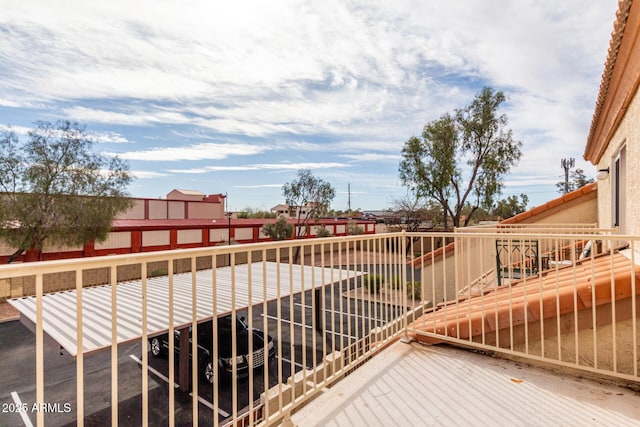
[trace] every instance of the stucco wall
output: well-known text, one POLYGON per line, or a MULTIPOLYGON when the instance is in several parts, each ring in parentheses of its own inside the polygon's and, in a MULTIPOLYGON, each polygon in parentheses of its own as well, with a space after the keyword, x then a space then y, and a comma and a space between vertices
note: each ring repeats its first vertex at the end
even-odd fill
POLYGON ((452 250, 443 259, 442 255, 436 257, 434 263, 425 266, 422 270, 421 278, 424 300, 430 302, 429 306, 434 306, 441 302, 455 299, 457 292, 455 282, 455 259, 452 250))
POLYGON ((149 208, 149 212, 148 217, 150 219, 167 219, 167 208, 166 201, 162 200, 149 200, 148 204, 149 208))
POLYGON ((221 203, 215 204, 217 203, 193 202, 188 202, 188 214, 189 218, 194 219, 205 219, 224 218, 224 205, 221 203))
POLYGON ((518 222, 522 224, 596 224, 598 221, 598 200, 600 187, 598 187, 598 191, 583 195, 578 198, 568 201, 563 202, 557 206, 548 209, 539 214, 535 215, 518 222))
POLYGON ((168 217, 170 219, 185 219, 185 203, 181 201, 167 201, 167 205, 168 217))
POLYGON ((125 212, 118 215, 118 219, 144 219, 145 215, 145 201, 141 199, 132 199, 132 205, 130 209, 125 212))
POLYGON ((178 190, 173 190, 167 194, 167 200, 171 200, 192 201, 202 201, 205 196, 204 193, 197 192, 194 194, 186 194, 178 190))
POLYGON ((624 211, 621 233, 637 235, 640 233, 640 217, 637 213, 640 206, 638 195, 640 191, 640 173, 636 172, 640 159, 640 120, 640 98, 637 91, 623 119, 618 127, 598 165, 598 169, 610 168, 611 171, 608 178, 598 182, 598 191, 599 195, 598 212, 599 223, 601 227, 612 226, 612 205, 613 201, 612 194, 614 160, 622 148, 625 147, 625 168, 622 172, 624 176, 624 193, 621 197, 624 211))

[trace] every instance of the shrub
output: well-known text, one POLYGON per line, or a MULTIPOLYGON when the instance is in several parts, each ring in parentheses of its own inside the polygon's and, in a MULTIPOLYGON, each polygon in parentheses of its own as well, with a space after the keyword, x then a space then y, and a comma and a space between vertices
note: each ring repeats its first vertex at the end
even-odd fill
POLYGON ((364 234, 364 229, 363 227, 358 225, 357 222, 353 221, 349 221, 348 224, 348 234, 351 235, 360 235, 364 234))
POLYGON ((287 239, 291 237, 293 233, 293 225, 289 224, 286 217, 282 216, 274 223, 265 223, 262 229, 262 233, 270 238, 275 241, 283 240, 287 239))
POLYGON ((383 280, 383 277, 377 274, 370 274, 365 277, 365 285, 367 289, 368 289, 370 293, 379 293, 380 288, 383 280))
POLYGON ((400 289, 402 284, 402 276, 398 275, 392 277, 387 281, 391 288, 394 289, 400 289))
POLYGON ((321 238, 324 237, 331 237, 331 233, 323 224, 317 231, 317 237, 321 238))
POLYGON ((407 285, 407 297, 414 300, 421 300, 422 297, 421 282, 417 281, 415 282, 408 282, 407 285))

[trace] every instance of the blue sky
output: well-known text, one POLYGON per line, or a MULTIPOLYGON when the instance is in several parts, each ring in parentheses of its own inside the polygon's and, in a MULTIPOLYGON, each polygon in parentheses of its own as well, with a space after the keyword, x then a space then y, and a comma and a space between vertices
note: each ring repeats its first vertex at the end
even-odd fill
POLYGON ((523 158, 506 179, 505 196, 527 193, 531 207, 558 196, 555 183, 562 179, 561 158, 574 157, 578 166, 594 177, 596 169, 582 158, 617 9, 617 0, 579 1, 533 0, 401 1, 237 1, 233 2, 119 1, 0 1, 0 125, 10 125, 21 136, 37 121, 77 120, 98 139, 97 151, 127 159, 136 178, 128 190, 135 197, 163 197, 174 188, 193 189, 208 193, 228 193, 230 209, 268 209, 282 202, 281 185, 294 179, 298 169, 305 168, 336 187, 333 209, 347 209, 347 188, 350 183, 352 207, 367 210, 388 208, 406 193, 397 176, 402 145, 429 121, 468 104, 484 85, 507 93, 506 113, 515 137, 523 142, 523 158))

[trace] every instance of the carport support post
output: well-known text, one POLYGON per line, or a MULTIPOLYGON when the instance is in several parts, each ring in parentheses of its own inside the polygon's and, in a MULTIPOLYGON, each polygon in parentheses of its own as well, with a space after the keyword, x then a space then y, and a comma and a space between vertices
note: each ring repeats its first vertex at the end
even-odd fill
POLYGON ((322 287, 314 289, 315 296, 314 294, 315 302, 315 324, 316 330, 322 333, 323 331, 323 321, 322 323, 323 315, 323 310, 322 287))
POLYGON ((188 326, 180 330, 179 347, 179 362, 178 366, 179 370, 178 377, 178 383, 180 390, 188 392, 190 388, 190 381, 189 350, 189 328, 188 326))

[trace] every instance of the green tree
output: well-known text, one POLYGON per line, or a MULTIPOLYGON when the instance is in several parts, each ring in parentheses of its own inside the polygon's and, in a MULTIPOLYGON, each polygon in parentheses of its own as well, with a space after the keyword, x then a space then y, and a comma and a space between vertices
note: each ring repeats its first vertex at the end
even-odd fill
POLYGON ((510 218, 516 215, 525 211, 527 207, 528 201, 528 196, 524 194, 520 194, 519 199, 518 196, 512 195, 505 199, 499 201, 493 211, 494 215, 498 216, 504 219, 510 218))
POLYGON ((403 159, 399 165, 400 180, 419 197, 435 201, 440 205, 443 213, 445 226, 451 216, 454 227, 466 226, 471 220, 475 211, 481 207, 487 209, 493 205, 500 194, 503 186, 503 178, 520 159, 522 143, 513 139, 511 130, 507 128, 508 122, 506 115, 498 113, 499 106, 507 99, 502 92, 485 87, 466 108, 456 110, 455 115, 445 114, 438 119, 426 124, 420 139, 414 136, 407 140, 402 150, 403 159), (466 203, 472 206, 462 225, 461 220, 466 203))
POLYGON ((274 218, 277 216, 275 212, 264 211, 256 209, 250 207, 246 207, 245 209, 237 214, 237 218, 247 219, 251 219, 255 218, 259 219, 274 218))
POLYGON ((91 240, 102 241, 107 237, 112 221, 118 213, 128 209, 131 203, 125 190, 132 178, 126 163, 116 157, 107 157, 91 152, 94 141, 85 133, 85 129, 74 122, 60 121, 54 124, 47 122, 37 122, 35 128, 29 132, 27 140, 23 142, 9 129, 0 133, 0 188, 2 192, 2 208, 0 212, 0 239, 16 249, 9 259, 10 263, 27 250, 41 251, 45 242, 61 245, 82 245, 91 240))
MULTIPOLYGON (((586 176, 583 169, 578 168, 569 172, 569 182, 568 188, 569 192, 577 190, 577 189, 594 182, 594 178, 588 179, 586 176)), ((556 185, 560 194, 565 194, 565 181, 561 181, 556 183, 556 185)))
POLYGON ((297 225, 296 238, 303 237, 306 233, 307 226, 312 219, 317 219, 328 212, 331 202, 335 196, 335 190, 330 184, 321 179, 314 177, 310 170, 299 170, 297 174, 298 178, 283 186, 282 191, 290 212, 295 211, 296 213, 297 225), (302 213, 304 207, 305 214, 302 213))
POLYGON ((473 210, 473 218, 469 220, 466 224, 469 225, 474 225, 482 221, 491 219, 491 216, 488 211, 481 207, 475 207, 468 203, 466 203, 462 211, 462 217, 466 217, 470 215, 473 210))
POLYGON ((267 236, 276 241, 285 240, 293 236, 293 225, 289 224, 286 217, 281 216, 278 220, 272 223, 266 223, 262 228, 262 232, 267 236))
POLYGON ((452 182, 460 179, 460 172, 456 167, 456 160, 455 156, 459 142, 459 137, 454 118, 447 113, 439 119, 429 123, 423 128, 422 139, 412 136, 406 143, 402 150, 403 159, 400 164, 400 177, 404 185, 406 185, 413 191, 417 198, 423 198, 436 201, 442 209, 444 226, 446 227, 448 214, 452 213, 449 205, 453 192, 452 182))

